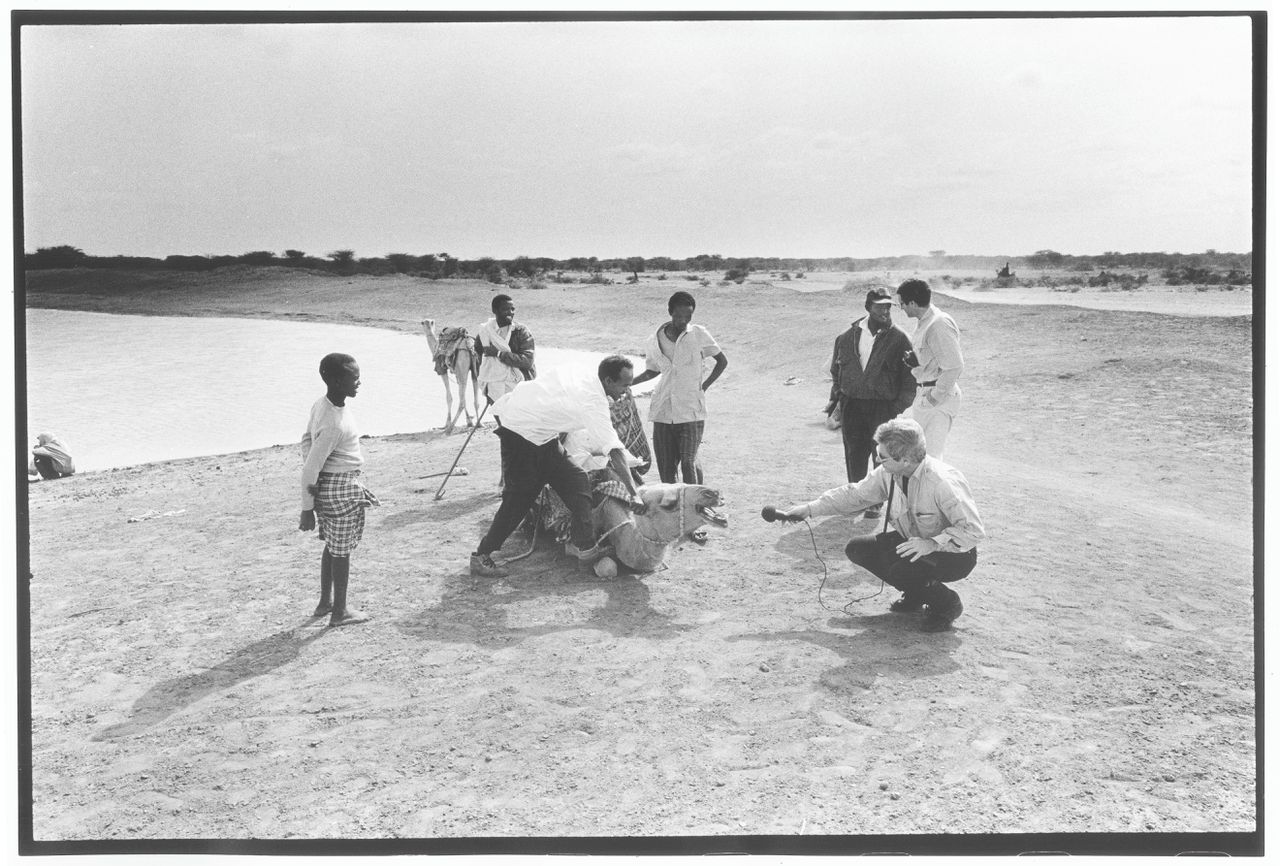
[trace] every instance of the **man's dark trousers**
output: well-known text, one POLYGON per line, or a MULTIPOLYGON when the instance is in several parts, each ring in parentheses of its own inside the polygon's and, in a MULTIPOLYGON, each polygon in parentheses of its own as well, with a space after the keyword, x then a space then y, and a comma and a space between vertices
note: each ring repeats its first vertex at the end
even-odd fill
POLYGON ((872 537, 855 538, 846 546, 846 554, 853 563, 864 568, 880 579, 903 592, 906 601, 926 604, 934 611, 945 612, 959 602, 959 595, 944 584, 965 578, 977 564, 977 550, 973 549, 962 553, 944 552, 932 553, 913 562, 896 554, 896 547, 907 539, 895 530, 872 537))
POLYGON ((875 453, 874 433, 878 426, 898 415, 891 400, 855 399, 841 395, 841 425, 848 483, 860 481, 868 474, 868 461, 875 453))
POLYGON ((573 544, 583 550, 591 548, 595 542, 591 516, 590 484, 586 472, 571 461, 558 438, 539 446, 506 428, 498 427, 497 433, 500 439, 501 455, 505 478, 502 501, 489 530, 478 546, 478 553, 490 554, 499 549, 528 513, 544 485, 549 485, 562 499, 572 514, 570 533, 573 544))

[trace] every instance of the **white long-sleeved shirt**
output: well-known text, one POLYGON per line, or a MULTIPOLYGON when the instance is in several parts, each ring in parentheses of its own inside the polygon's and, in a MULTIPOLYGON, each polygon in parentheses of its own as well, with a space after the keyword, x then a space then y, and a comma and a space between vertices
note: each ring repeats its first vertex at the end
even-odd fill
POLYGON ((301 481, 302 511, 314 509, 314 500, 307 488, 316 484, 321 472, 345 472, 359 469, 364 465, 355 419, 349 406, 334 406, 325 394, 313 404, 301 444, 304 462, 301 481))
POLYGON ((897 485, 888 516, 890 523, 905 538, 922 537, 934 540, 943 552, 963 552, 974 548, 986 535, 967 482, 958 469, 927 455, 908 479, 906 497, 902 495, 901 482, 885 470, 883 465, 877 467, 860 481, 829 490, 807 505, 810 516, 853 514, 888 501, 890 485, 897 485))
POLYGON ((911 370, 918 382, 935 381, 934 392, 938 401, 958 392, 958 382, 964 367, 964 362, 960 347, 958 326, 950 315, 931 305, 926 313, 920 317, 911 339, 919 364, 911 370))
POLYGON ((500 420, 503 427, 519 435, 534 445, 542 445, 564 433, 585 431, 589 440, 605 453, 615 449, 626 450, 613 427, 606 393, 600 380, 594 373, 578 375, 561 368, 547 371, 537 378, 524 381, 496 401, 492 411, 500 420))

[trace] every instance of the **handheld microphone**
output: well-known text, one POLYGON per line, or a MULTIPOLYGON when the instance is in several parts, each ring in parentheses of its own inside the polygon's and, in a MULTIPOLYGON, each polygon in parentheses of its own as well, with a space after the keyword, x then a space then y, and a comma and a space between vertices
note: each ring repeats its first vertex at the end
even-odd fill
POLYGON ((782 521, 783 522, 794 522, 799 520, 800 518, 791 517, 781 512, 774 505, 767 505, 762 508, 761 516, 765 521, 770 522, 782 521))

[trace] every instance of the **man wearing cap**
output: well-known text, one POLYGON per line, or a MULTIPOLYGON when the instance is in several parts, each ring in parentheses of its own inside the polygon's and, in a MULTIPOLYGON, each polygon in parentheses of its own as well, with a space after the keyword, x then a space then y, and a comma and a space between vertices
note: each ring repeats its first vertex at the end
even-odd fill
MULTIPOLYGON (((911 350, 910 338, 891 322, 892 299, 887 288, 877 287, 868 291, 864 305, 869 314, 853 322, 850 328, 836 338, 831 365, 832 384, 831 401, 839 401, 847 481, 851 483, 862 480, 868 474, 868 461, 876 455, 874 434, 879 425, 908 409, 916 395, 916 383, 909 370, 902 362, 905 353, 911 350)), ((879 516, 879 508, 870 508, 863 515, 872 519, 879 516)))
POLYGON ((898 301, 904 313, 918 322, 911 338, 912 350, 901 357, 920 386, 911 408, 911 415, 924 430, 928 455, 941 458, 955 416, 960 408, 961 394, 958 381, 965 366, 959 343, 959 330, 952 317, 931 304, 931 290, 924 280, 908 279, 897 288, 898 301))

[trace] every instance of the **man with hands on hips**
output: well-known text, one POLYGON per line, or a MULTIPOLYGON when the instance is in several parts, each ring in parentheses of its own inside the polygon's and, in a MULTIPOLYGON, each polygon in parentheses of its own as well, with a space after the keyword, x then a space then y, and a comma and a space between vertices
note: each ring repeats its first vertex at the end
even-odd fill
POLYGON ((777 512, 777 516, 792 520, 839 514, 853 515, 886 502, 884 531, 872 536, 853 538, 846 547, 847 557, 904 594, 889 607, 892 612, 907 613, 928 609, 921 629, 932 632, 947 630, 964 609, 958 594, 946 585, 966 577, 977 563, 977 543, 986 536, 969 487, 961 472, 926 453, 924 431, 918 422, 902 416, 879 425, 875 433, 877 456, 882 462, 862 480, 826 491, 818 499, 777 512))

